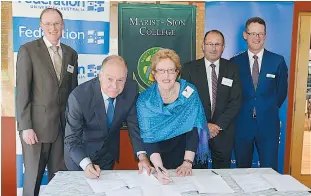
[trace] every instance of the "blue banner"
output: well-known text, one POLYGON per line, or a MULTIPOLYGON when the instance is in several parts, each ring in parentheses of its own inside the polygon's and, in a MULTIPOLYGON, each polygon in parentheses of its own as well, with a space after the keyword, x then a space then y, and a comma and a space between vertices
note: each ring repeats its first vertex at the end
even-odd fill
MULTIPOLYGON (((247 50, 247 44, 243 37, 243 32, 245 28, 245 23, 249 18, 257 16, 262 18, 266 21, 267 37, 265 43, 265 48, 268 50, 284 56, 288 68, 290 64, 290 58, 292 34, 293 14, 294 2, 206 2, 205 7, 205 32, 214 29, 220 30, 224 35, 226 44, 224 54, 223 52, 223 57, 229 59, 235 55, 246 50, 247 50)), ((284 154, 286 134, 286 124, 287 98, 280 109, 281 131, 279 144, 278 167, 279 172, 283 174, 284 162, 284 154)), ((258 156, 256 148, 253 159, 253 167, 258 167, 258 156)), ((232 167, 235 167, 235 161, 233 158, 232 163, 232 167)))
MULTIPOLYGON (((62 36, 61 42, 70 46, 76 50, 80 54, 109 54, 109 28, 110 24, 109 22, 99 21, 72 20, 64 20, 65 27, 62 36)), ((43 36, 43 32, 39 26, 40 24, 40 18, 20 17, 13 17, 13 30, 14 48, 14 52, 17 52, 21 45, 39 38, 43 36)))

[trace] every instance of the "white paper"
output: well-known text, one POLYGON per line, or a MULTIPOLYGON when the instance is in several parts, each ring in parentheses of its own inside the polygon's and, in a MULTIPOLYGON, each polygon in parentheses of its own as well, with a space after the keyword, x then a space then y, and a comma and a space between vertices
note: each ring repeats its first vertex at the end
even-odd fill
POLYGON ((269 184, 260 174, 247 174, 245 175, 231 175, 231 176, 234 180, 240 187, 243 191, 247 193, 252 192, 256 192, 270 189, 274 187, 269 184))
POLYGON ((114 173, 110 174, 102 174, 99 179, 91 179, 84 177, 91 188, 95 193, 101 193, 110 191, 122 188, 127 186, 124 181, 124 180, 118 178, 118 176, 114 173))
POLYGON ((292 191, 311 191, 311 189, 310 189, 301 183, 291 176, 289 175, 268 174, 267 174, 263 174, 262 177, 274 187, 275 187, 277 191, 285 191, 283 192, 292 191))
POLYGON ((109 191, 104 194, 107 196, 132 196, 130 195, 135 196, 143 196, 143 194, 140 188, 134 188, 130 189, 126 188, 120 188, 122 189, 112 190, 114 191, 109 191))
POLYGON ((183 193, 193 191, 197 191, 197 189, 193 181, 194 181, 194 177, 192 176, 187 176, 183 177, 171 177, 171 178, 173 181, 167 185, 165 185, 165 188, 167 188, 173 191, 174 192, 183 193))
POLYGON ((144 172, 141 174, 138 173, 138 171, 135 171, 118 173, 119 177, 124 180, 126 184, 129 188, 145 186, 156 185, 161 185, 159 182, 152 174, 149 177, 145 170, 144 169, 144 172))
POLYGON ((200 194, 205 193, 234 193, 233 189, 226 183, 220 175, 216 175, 204 176, 200 175, 202 176, 195 176, 195 178, 194 182, 196 187, 197 187, 198 191, 200 194))
POLYGON ((140 187, 142 191, 144 196, 183 196, 178 192, 174 191, 166 185, 162 185, 160 186, 146 186, 140 187))

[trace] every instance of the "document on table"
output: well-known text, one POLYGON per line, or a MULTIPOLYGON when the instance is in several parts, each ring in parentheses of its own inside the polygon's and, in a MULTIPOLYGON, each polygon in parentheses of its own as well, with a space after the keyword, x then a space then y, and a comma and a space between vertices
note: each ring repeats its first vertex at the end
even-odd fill
POLYGON ((310 189, 298 181, 296 179, 289 175, 268 174, 263 174, 262 177, 269 183, 274 187, 275 187, 277 191, 285 191, 283 192, 290 191, 311 191, 311 189, 310 189))
POLYGON ((129 189, 125 187, 120 189, 119 189, 106 192, 105 193, 106 196, 131 196, 129 195, 138 196, 144 196, 141 189, 138 187, 134 187, 136 188, 129 189))
POLYGON ((193 182, 194 180, 194 176, 186 176, 184 177, 171 177, 172 181, 172 182, 167 185, 165 185, 165 189, 166 188, 173 191, 173 192, 182 193, 194 191, 197 191, 197 189, 193 182))
POLYGON ((140 187, 142 191, 144 196, 183 196, 180 193, 173 190, 169 187, 167 185, 155 186, 147 186, 149 185, 141 187, 140 187))
POLYGON ((121 179, 114 173, 110 174, 107 174, 101 175, 99 179, 93 179, 85 178, 87 182, 91 188, 95 193, 101 193, 111 191, 113 190, 122 188, 127 186, 124 181, 124 180, 121 179))
POLYGON ((209 176, 193 176, 195 177, 194 180, 195 186, 197 187, 198 191, 200 194, 205 193, 234 193, 233 189, 226 183, 220 175, 211 175, 209 176))
POLYGON ((244 192, 248 193, 252 192, 256 192, 270 189, 275 188, 267 182, 260 174, 246 174, 244 175, 231 175, 231 176, 234 180, 240 187, 244 192))
POLYGON ((118 176, 125 181, 126 185, 130 188, 137 187, 155 185, 161 185, 157 179, 152 174, 148 176, 148 175, 145 170, 142 174, 138 174, 138 172, 136 171, 129 171, 131 172, 126 172, 118 173, 118 176))

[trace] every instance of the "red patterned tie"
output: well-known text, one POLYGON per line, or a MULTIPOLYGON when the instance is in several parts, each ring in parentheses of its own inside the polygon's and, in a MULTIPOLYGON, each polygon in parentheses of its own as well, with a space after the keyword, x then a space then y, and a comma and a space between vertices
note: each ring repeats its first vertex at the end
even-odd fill
POLYGON ((217 77, 215 69, 216 65, 212 64, 210 65, 212 68, 212 75, 211 73, 212 79, 212 106, 211 115, 213 116, 215 110, 216 104, 217 87, 217 77))
POLYGON ((252 78, 255 91, 256 89, 258 84, 259 72, 258 56, 254 55, 253 57, 254 59, 254 63, 252 69, 252 78))

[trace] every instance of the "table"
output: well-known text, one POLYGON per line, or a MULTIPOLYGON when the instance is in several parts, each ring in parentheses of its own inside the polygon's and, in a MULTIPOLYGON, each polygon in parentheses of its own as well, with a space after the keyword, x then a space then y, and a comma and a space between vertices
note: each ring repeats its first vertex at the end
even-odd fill
MULTIPOLYGON (((105 196, 105 193, 95 194, 91 189, 87 183, 84 177, 84 173, 81 171, 62 171, 57 174, 45 188, 39 196, 88 196, 92 195, 97 196, 105 196)), ((269 190, 253 193, 244 193, 242 190, 230 176, 230 175, 235 174, 250 174, 254 173, 265 174, 276 174, 277 172, 269 168, 248 168, 246 169, 221 169, 215 170, 227 183, 235 192, 234 194, 199 194, 196 192, 183 193, 183 196, 193 196, 197 195, 204 196, 202 195, 215 196, 310 196, 311 194, 307 192, 280 192, 273 190, 269 190)), ((193 170, 194 176, 196 172, 204 172, 208 175, 211 175, 211 169, 203 170, 193 170)), ((110 170, 108 171, 102 171, 103 174, 107 173, 116 172, 122 172, 127 170, 110 170)))

